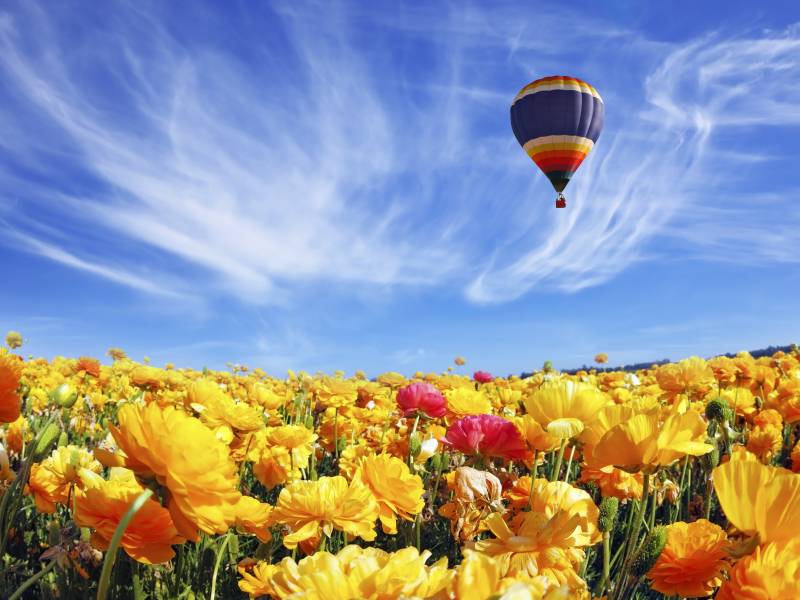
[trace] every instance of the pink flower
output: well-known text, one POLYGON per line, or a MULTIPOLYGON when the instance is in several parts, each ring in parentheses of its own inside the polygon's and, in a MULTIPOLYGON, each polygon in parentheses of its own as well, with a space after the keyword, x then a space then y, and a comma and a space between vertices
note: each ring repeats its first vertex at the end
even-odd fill
POLYGON ((494 377, 491 373, 484 371, 476 371, 473 375, 474 380, 479 383, 487 383, 493 381, 494 377))
POLYGON ((397 396, 397 402, 405 417, 413 414, 418 411, 430 417, 440 417, 445 415, 446 411, 446 401, 444 397, 437 388, 430 384, 418 382, 409 385, 399 390, 397 396))
POLYGON ((442 441, 446 445, 465 454, 510 459, 524 459, 529 452, 517 428, 513 423, 495 415, 484 414, 468 416, 458 420, 451 425, 442 441))

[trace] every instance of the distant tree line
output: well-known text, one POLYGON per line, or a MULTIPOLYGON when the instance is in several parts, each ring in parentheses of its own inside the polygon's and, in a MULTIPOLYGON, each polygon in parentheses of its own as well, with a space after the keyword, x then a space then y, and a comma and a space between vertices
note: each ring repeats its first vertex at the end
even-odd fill
MULTIPOLYGON (((580 371, 588 371, 593 368, 596 372, 603 372, 622 371, 633 372, 672 362, 670 359, 665 358, 660 360, 643 362, 614 367, 608 367, 588 366, 584 364, 582 367, 562 370, 561 372, 573 375, 580 371)), ((781 346, 769 346, 765 348, 748 352, 755 358, 766 356, 770 356, 779 351, 790 352, 797 347, 794 344, 781 346)), ((732 358, 736 356, 736 353, 727 353, 717 356, 725 356, 732 358)), ((522 378, 531 376, 534 373, 529 372, 520 374, 522 378)))

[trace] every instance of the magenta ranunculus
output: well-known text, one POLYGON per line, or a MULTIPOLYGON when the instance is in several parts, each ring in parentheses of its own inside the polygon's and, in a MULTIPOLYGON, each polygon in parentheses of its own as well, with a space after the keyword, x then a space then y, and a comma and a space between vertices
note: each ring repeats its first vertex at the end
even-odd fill
POLYGON ((487 383, 493 381, 494 377, 491 373, 484 371, 476 371, 473 375, 474 381, 481 383, 487 383))
POLYGON ((412 415, 418 411, 430 417, 440 417, 445 415, 446 411, 446 401, 444 397, 437 388, 432 385, 427 383, 418 382, 409 385, 399 390, 397 394, 397 402, 402 411, 404 416, 412 415))
POLYGON ((465 417, 456 421, 449 427, 445 436, 441 441, 452 448, 468 455, 480 455, 488 457, 497 457, 516 460, 525 458, 528 453, 527 447, 515 425, 509 421, 498 416, 485 414, 465 417))

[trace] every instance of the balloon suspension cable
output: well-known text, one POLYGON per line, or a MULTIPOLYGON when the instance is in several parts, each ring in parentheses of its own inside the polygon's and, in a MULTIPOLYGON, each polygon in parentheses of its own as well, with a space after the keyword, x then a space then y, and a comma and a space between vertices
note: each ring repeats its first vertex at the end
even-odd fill
POLYGON ((565 208, 566 206, 566 199, 563 193, 559 192, 556 201, 555 206, 556 204, 556 208, 565 208))

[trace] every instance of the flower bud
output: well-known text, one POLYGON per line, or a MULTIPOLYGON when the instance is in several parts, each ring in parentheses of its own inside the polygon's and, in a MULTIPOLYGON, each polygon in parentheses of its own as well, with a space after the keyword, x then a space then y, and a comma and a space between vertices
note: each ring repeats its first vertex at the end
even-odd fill
POLYGON ((550 372, 553 370, 553 366, 552 361, 548 360, 546 360, 543 365, 543 371, 546 372, 550 372))
POLYGON ((77 392, 74 392, 68 384, 64 383, 53 389, 50 393, 50 400, 62 408, 71 408, 75 403, 77 399, 77 392))
POLYGON ((50 451, 51 447, 55 444, 59 437, 61 432, 57 424, 53 423, 49 423, 45 429, 40 433, 34 449, 32 457, 34 462, 40 462, 50 451))
POLYGON ((655 564, 662 552, 666 544, 667 538, 667 529, 663 526, 656 526, 647 537, 641 547, 636 554, 631 565, 631 570, 634 575, 638 577, 642 577, 650 571, 655 564))
POLYGON ((57 444, 57 447, 62 447, 68 445, 68 436, 66 432, 62 431, 59 436, 57 444))
POLYGON ((421 448, 421 440, 419 432, 414 432, 409 439, 409 447, 412 458, 416 458, 420 454, 421 448))
POLYGON ((733 413, 729 407, 726 400, 720 397, 710 400, 706 406, 705 413, 706 416, 709 421, 717 421, 717 422, 732 421, 733 413))
POLYGON ((613 531, 615 525, 619 504, 618 498, 614 497, 606 497, 601 501, 599 508, 598 528, 603 532, 608 532, 613 531))

